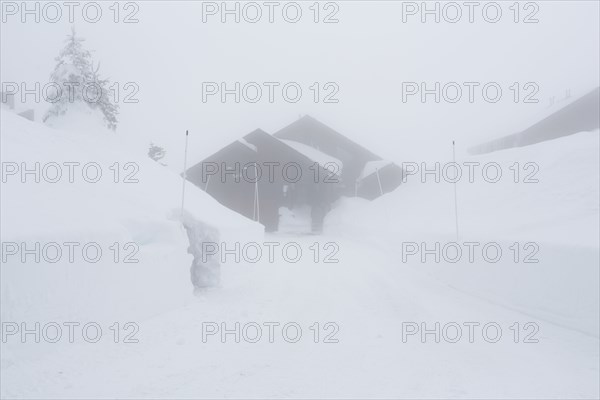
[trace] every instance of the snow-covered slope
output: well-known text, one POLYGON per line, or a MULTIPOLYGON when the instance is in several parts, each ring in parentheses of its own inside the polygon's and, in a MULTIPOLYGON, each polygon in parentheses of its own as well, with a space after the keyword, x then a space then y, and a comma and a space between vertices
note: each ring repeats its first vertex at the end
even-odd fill
MULTIPOLYGON (((118 134, 58 130, 25 120, 3 109, 1 131, 3 178, 1 194, 3 258, 1 273, 1 321, 48 321, 81 320, 94 321, 145 318, 187 303, 193 291, 189 273, 193 258, 188 252, 190 241, 181 221, 182 178, 148 158, 143 148, 135 150, 118 134), (39 244, 39 261, 33 254, 25 255, 23 249, 33 249, 39 244), (21 174, 24 168, 35 170, 37 162, 39 173, 21 174), (73 259, 69 260, 68 242, 73 242, 73 259), (83 248, 87 244, 87 260, 83 254, 83 248), (102 253, 96 256, 98 247, 102 253)), ((186 188, 184 221, 205 232, 205 238, 230 242, 244 238, 262 239, 263 227, 224 207, 189 183, 186 188)))
MULTIPOLYGON (((419 173, 406 177, 406 182, 394 192, 372 202, 351 198, 343 199, 327 218, 325 228, 328 233, 358 237, 386 249, 396 249, 398 264, 403 263, 402 256, 411 252, 406 243, 425 243, 428 249, 454 242, 461 244, 463 255, 455 264, 442 259, 437 263, 431 255, 422 263, 421 252, 405 259, 408 264, 460 290, 582 332, 598 337, 599 289, 599 201, 600 197, 599 132, 581 133, 525 147, 505 150, 459 160, 463 174, 457 185, 459 238, 456 237, 453 178, 455 172, 448 168, 446 181, 442 174, 438 184, 432 174, 423 176, 419 173), (488 262, 481 258, 481 248, 488 243, 497 243, 504 253, 498 262, 488 262), (473 262, 468 260, 466 242, 480 243, 473 262), (474 163, 473 183, 469 182, 467 162, 474 163), (498 166, 503 176, 493 184, 498 166), (486 176, 483 180, 482 170, 485 165, 490 166, 486 176), (515 261, 514 243, 518 243, 519 253, 515 261), (535 263, 523 262, 528 254, 535 263)), ((434 164, 428 163, 427 168, 432 169, 434 164)))
MULTIPOLYGON (((597 247, 599 239, 598 224, 599 174, 599 135, 596 131, 579 133, 575 135, 533 145, 457 160, 463 174, 457 185, 459 231, 462 237, 487 235, 492 232, 495 238, 519 239, 530 238, 558 243, 597 247), (473 183, 468 182, 468 162, 474 163, 473 183), (492 163, 499 165, 502 176, 496 183, 491 183, 497 169, 492 163), (487 181, 482 178, 484 166, 488 166, 487 181), (515 169, 520 170, 515 184, 515 169)), ((395 191, 371 203, 355 199, 345 199, 337 210, 329 215, 330 229, 341 231, 355 227, 378 232, 384 227, 390 232, 397 234, 429 233, 455 235, 454 191, 452 180, 455 170, 448 168, 446 181, 440 173, 440 183, 435 183, 432 173, 422 178, 420 173, 424 170, 419 160, 405 160, 406 164, 418 164, 419 172, 404 178, 406 182, 395 191)), ((449 164, 450 160, 440 160, 440 167, 449 164)), ((433 169, 434 163, 427 162, 426 167, 433 169)))

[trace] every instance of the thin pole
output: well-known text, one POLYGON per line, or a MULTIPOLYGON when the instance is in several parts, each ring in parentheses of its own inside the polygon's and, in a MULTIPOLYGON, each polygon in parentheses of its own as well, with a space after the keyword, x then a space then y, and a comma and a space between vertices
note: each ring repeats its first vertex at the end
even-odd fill
POLYGON ((211 175, 209 175, 207 179, 207 182, 206 182, 204 191, 207 192, 208 185, 210 180, 211 175))
POLYGON ((253 220, 256 221, 256 202, 257 198, 256 193, 256 183, 254 189, 253 202, 253 220))
MULTIPOLYGON (((455 221, 456 237, 457 243, 459 240, 459 232, 458 217, 457 196, 457 188, 456 179, 453 184, 454 188, 455 217, 455 221)), ((455 153, 455 142, 453 139, 452 143, 453 149, 453 162, 456 166, 455 153)))
POLYGON ((257 163, 255 161, 255 201, 257 221, 260 222, 260 207, 259 202, 258 183, 257 163))
POLYGON ((184 209, 185 189, 185 185, 187 178, 186 174, 187 166, 187 161, 188 139, 188 130, 186 130, 185 146, 184 159, 183 179, 182 190, 181 211, 181 219, 183 220, 184 209))
POLYGON ((376 172, 376 174, 380 191, 380 195, 383 196, 384 193, 383 192, 382 186, 379 173, 379 169, 377 167, 376 172))

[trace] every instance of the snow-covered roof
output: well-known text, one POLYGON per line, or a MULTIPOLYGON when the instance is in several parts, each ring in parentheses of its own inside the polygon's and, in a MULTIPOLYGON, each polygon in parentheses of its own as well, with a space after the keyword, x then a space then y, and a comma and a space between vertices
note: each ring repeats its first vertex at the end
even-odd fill
POLYGON ((370 175, 374 173, 378 170, 383 168, 388 165, 392 164, 392 162, 388 160, 377 160, 373 161, 370 161, 365 164, 365 166, 362 171, 357 180, 361 180, 370 175))
POLYGON ((317 163, 324 168, 329 170, 334 173, 338 175, 342 174, 343 167, 343 163, 338 159, 320 151, 312 147, 296 141, 279 139, 279 140, 313 161, 317 163))

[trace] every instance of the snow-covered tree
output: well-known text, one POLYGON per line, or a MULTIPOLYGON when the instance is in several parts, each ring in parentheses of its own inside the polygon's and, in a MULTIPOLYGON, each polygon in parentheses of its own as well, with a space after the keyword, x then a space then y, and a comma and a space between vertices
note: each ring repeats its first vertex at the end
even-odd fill
POLYGON ((99 111, 103 117, 104 124, 110 129, 115 130, 117 126, 118 105, 114 103, 110 95, 109 80, 101 77, 98 72, 99 66, 95 68, 91 53, 82 46, 85 39, 77 36, 73 27, 71 34, 67 35, 66 44, 55 59, 57 63, 50 77, 54 90, 54 94, 49 94, 50 98, 55 100, 45 116, 44 121, 63 116, 71 109, 79 107, 84 104, 94 111, 99 111))
POLYGON ((94 104, 99 108, 103 115, 105 123, 109 129, 115 130, 118 122, 117 118, 118 112, 118 105, 114 103, 112 98, 110 96, 110 88, 109 90, 110 80, 102 78, 98 75, 99 65, 93 72, 92 80, 96 86, 99 93, 98 100, 96 100, 94 104))
POLYGON ((150 143, 149 151, 148 152, 148 156, 152 159, 157 162, 163 158, 166 154, 166 153, 165 149, 152 143, 150 143))

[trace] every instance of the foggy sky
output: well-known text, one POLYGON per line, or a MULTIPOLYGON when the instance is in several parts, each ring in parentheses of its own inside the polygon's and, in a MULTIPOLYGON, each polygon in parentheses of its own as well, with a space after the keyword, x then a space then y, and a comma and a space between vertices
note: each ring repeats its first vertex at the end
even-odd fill
MULTIPOLYGON (((472 145, 526 128, 549 112, 549 99, 553 96, 558 100, 570 89, 573 99, 599 85, 599 3, 594 1, 573 2, 539 1, 538 24, 514 23, 508 13, 496 24, 486 23, 476 11, 474 23, 468 23, 464 14, 460 22, 421 23, 418 14, 403 24, 401 2, 340 1, 336 24, 313 23, 311 14, 307 14, 296 24, 287 23, 276 10, 274 23, 269 23, 264 15, 259 23, 233 22, 221 23, 219 16, 211 16, 203 24, 201 2, 149 2, 139 2, 138 24, 114 23, 108 14, 96 25, 86 22, 76 14, 75 27, 101 65, 101 73, 122 85, 131 81, 139 85, 138 104, 121 104, 120 124, 117 134, 136 138, 142 148, 152 141, 167 148, 169 162, 177 168, 182 158, 184 130, 190 129, 190 162, 196 162, 258 127, 272 133, 297 119, 299 115, 309 114, 382 156, 398 162, 448 156, 452 139, 456 140, 459 152, 472 145), (406 103, 401 100, 402 81, 448 82, 499 82, 505 90, 501 101, 490 105, 479 98, 473 105, 464 100, 454 104, 429 102, 423 105, 416 96, 406 103), (299 82, 304 89, 302 100, 295 104, 285 103, 279 95, 273 105, 264 99, 255 104, 229 102, 222 104, 216 96, 202 103, 202 82, 299 82), (540 88, 538 104, 513 103, 507 89, 513 82, 536 82, 540 88), (338 104, 314 103, 308 88, 313 82, 335 82, 339 87, 338 104)), ((54 24, 45 21, 21 23, 18 16, 9 16, 1 28, 1 78, 3 82, 47 82, 56 57, 71 26, 66 17, 54 24)), ((42 113, 48 105, 38 104, 35 111, 42 113)), ((310 2, 301 4, 304 11, 308 12, 310 2)), ((502 2, 504 12, 510 4, 502 2)), ((111 3, 103 3, 106 12, 111 3)))

